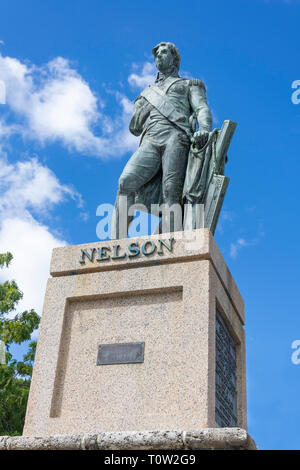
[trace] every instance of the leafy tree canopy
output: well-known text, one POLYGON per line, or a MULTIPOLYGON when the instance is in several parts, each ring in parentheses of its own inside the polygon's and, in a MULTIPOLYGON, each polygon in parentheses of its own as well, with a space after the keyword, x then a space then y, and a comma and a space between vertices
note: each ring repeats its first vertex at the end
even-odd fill
MULTIPOLYGON (((33 310, 21 312, 23 313, 14 314, 18 302, 22 299, 23 295, 14 280, 0 283, 0 340, 6 345, 6 364, 0 364, 0 435, 21 435, 23 428, 30 384, 34 357, 36 346, 35 341, 29 343, 28 349, 21 362, 15 360, 10 352, 10 347, 12 343, 20 344, 30 340, 32 332, 39 326, 40 318, 38 314, 33 310)), ((8 267, 13 258, 11 253, 0 254, 0 268, 8 267)))

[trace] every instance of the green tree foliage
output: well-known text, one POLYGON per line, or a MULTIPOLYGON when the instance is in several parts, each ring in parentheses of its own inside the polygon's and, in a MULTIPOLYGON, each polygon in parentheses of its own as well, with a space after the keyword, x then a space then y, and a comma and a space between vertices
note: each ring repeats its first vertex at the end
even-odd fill
MULTIPOLYGON (((10 344, 15 343, 19 344, 30 340, 32 332, 39 326, 40 318, 34 310, 27 311, 14 315, 13 314, 19 301, 22 299, 23 294, 19 289, 15 281, 11 280, 0 284, 0 341, 4 342, 6 347, 6 364, 0 364, 0 435, 21 435, 23 428, 32 371, 36 342, 30 342, 27 353, 25 354, 22 362, 16 361, 10 352, 10 344)), ((0 254, 0 268, 8 267, 13 257, 10 253, 0 254)))

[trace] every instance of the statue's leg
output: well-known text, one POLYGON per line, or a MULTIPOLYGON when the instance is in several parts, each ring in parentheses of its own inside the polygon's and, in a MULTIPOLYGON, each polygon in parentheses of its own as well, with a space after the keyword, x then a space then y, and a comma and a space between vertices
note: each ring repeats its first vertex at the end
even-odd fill
POLYGON ((120 193, 120 190, 118 189, 112 218, 111 227, 111 239, 119 239, 126 238, 128 233, 128 229, 130 224, 132 220, 132 217, 128 216, 128 208, 134 204, 135 198, 135 193, 124 194, 120 193))
POLYGON ((190 143, 188 137, 177 131, 173 131, 170 135, 162 158, 163 180, 162 179, 163 189, 163 196, 164 202, 169 208, 173 207, 177 207, 180 212, 180 216, 175 217, 174 213, 169 214, 170 219, 168 223, 170 226, 170 231, 182 231, 182 193, 186 170, 190 143))
POLYGON ((119 185, 112 222, 111 238, 114 239, 123 238, 127 237, 129 226, 134 216, 128 216, 128 211, 131 205, 133 205, 135 201, 135 193, 153 177, 159 170, 161 166, 161 157, 159 152, 156 147, 150 142, 144 139, 142 144, 139 148, 133 155, 127 163, 119 179, 119 185))

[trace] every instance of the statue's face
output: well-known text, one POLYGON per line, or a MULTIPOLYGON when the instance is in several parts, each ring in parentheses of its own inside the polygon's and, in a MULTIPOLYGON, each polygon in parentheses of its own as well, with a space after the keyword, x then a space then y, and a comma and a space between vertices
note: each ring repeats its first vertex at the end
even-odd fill
POLYGON ((155 63, 158 70, 162 72, 170 68, 173 64, 173 60, 174 60, 173 56, 169 47, 167 46, 161 45, 157 50, 155 56, 155 63))

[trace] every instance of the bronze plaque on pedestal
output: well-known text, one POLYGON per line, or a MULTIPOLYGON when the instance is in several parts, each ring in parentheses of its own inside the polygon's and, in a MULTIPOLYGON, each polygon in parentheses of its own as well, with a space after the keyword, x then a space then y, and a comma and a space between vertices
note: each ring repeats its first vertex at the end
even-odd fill
POLYGON ((132 343, 125 343, 105 344, 99 345, 97 361, 97 365, 127 364, 130 363, 144 363, 144 342, 134 342, 132 343))

